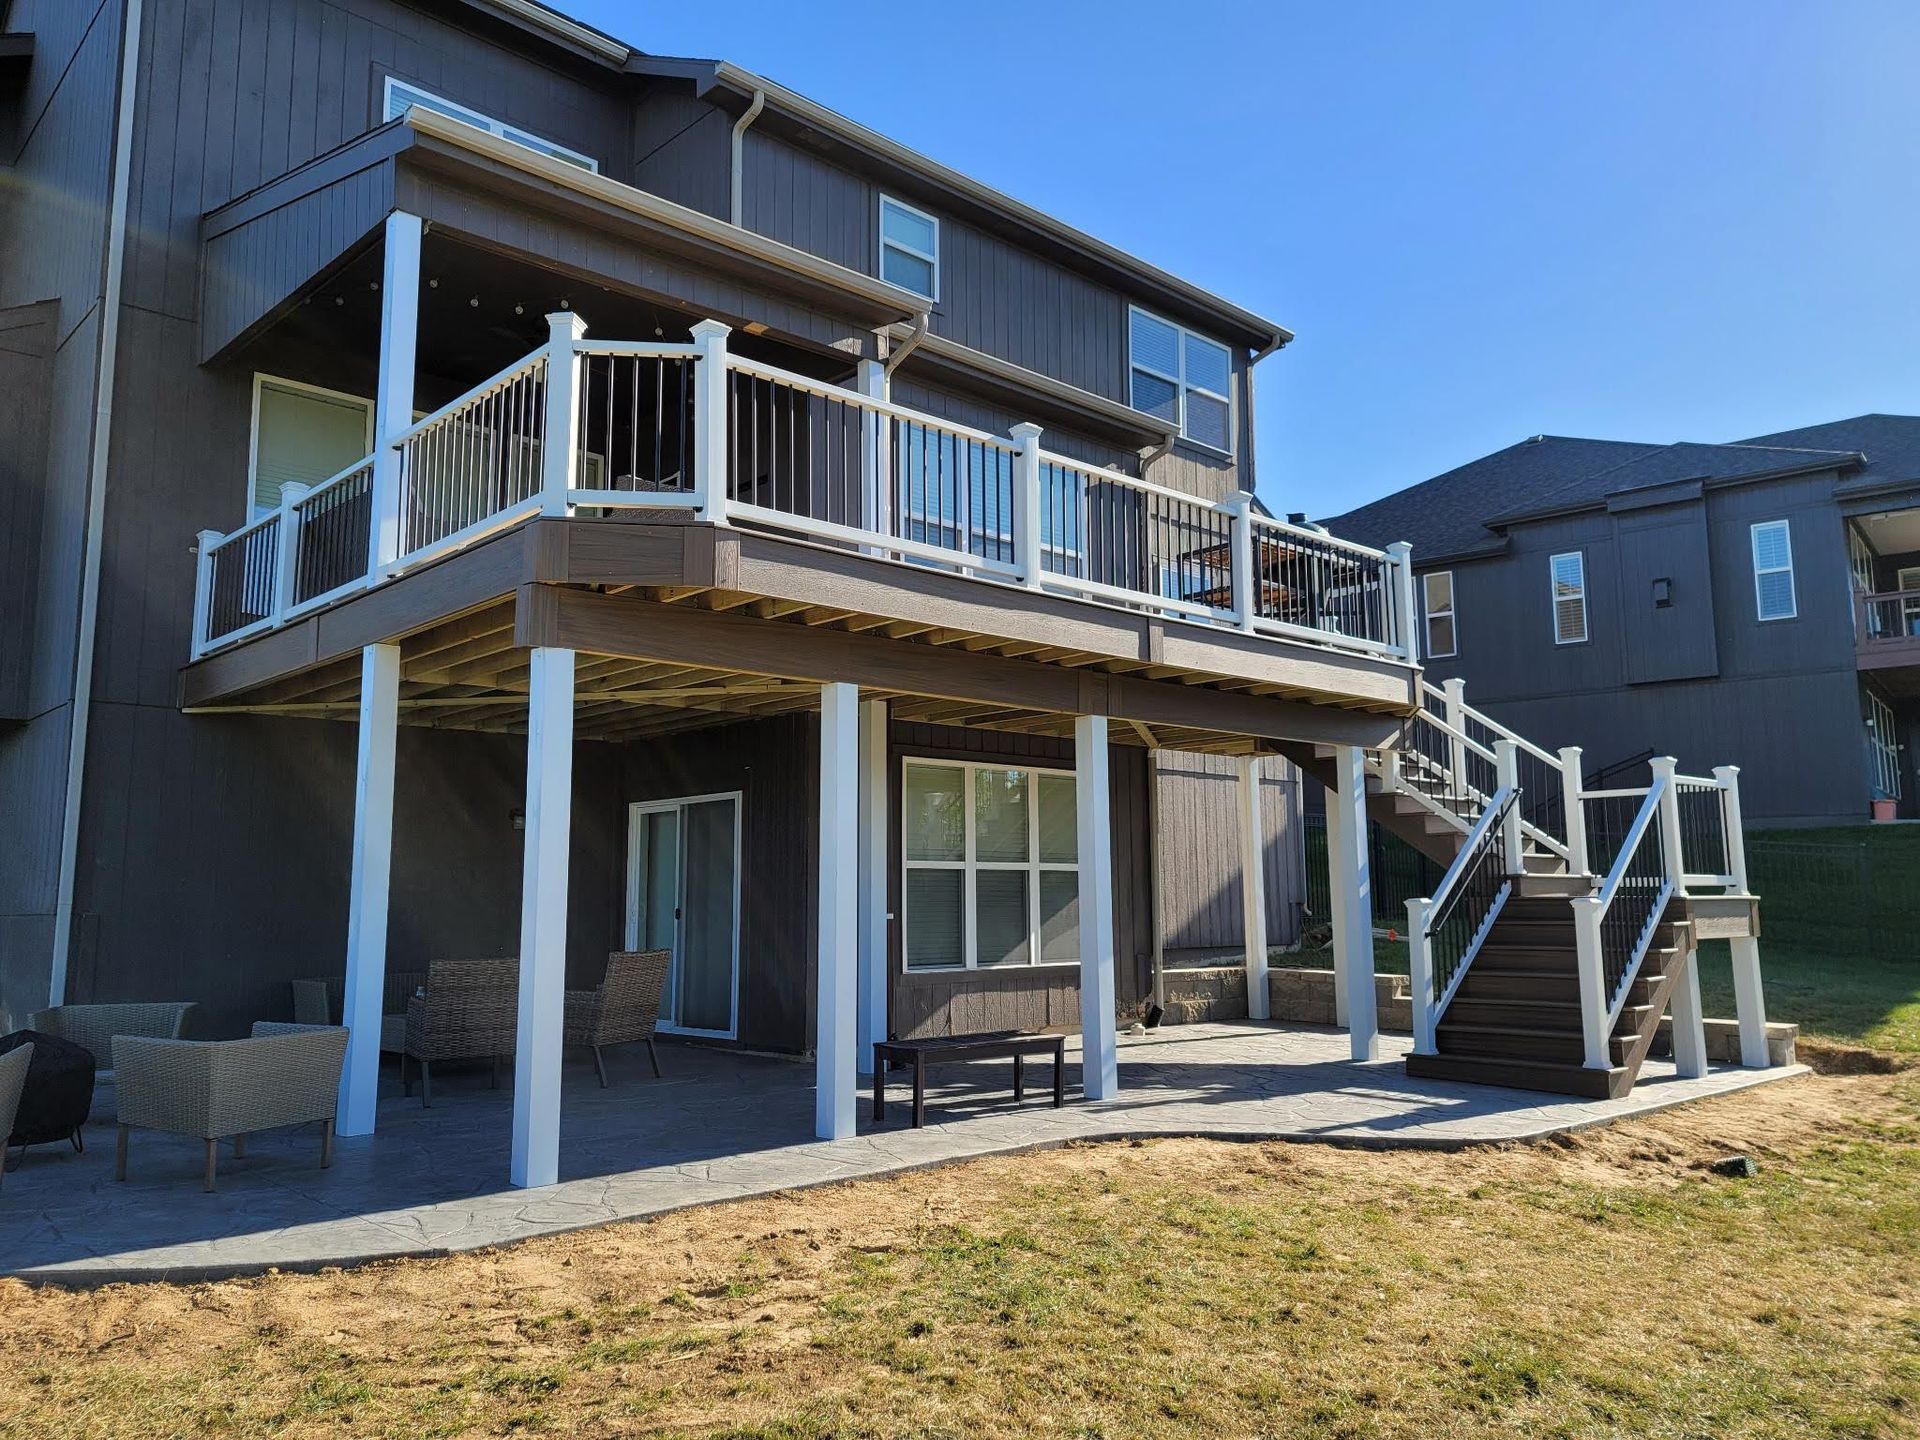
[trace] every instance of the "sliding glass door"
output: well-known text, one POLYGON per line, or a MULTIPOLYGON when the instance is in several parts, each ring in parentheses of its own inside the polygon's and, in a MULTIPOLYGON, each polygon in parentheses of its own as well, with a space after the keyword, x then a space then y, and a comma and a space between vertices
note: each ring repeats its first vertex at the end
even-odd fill
POLYGON ((670 949, 673 953, 663 1004, 661 1029, 690 1034, 732 1039, 737 1036, 740 794, 734 793, 634 804, 630 810, 626 943, 630 949, 670 949))

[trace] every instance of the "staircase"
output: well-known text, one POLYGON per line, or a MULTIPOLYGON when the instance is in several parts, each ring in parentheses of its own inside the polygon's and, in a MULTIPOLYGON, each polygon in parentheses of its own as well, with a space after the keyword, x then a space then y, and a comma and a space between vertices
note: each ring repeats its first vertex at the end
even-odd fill
MULTIPOLYGON (((1678 775, 1672 759, 1650 759, 1650 785, 1606 790, 1583 775, 1577 747, 1550 754, 1466 705, 1459 681, 1441 688, 1423 683, 1423 703, 1393 745, 1367 756, 1367 810, 1372 818, 1448 869, 1434 896, 1408 905, 1416 1051, 1405 1062, 1409 1074, 1601 1098, 1619 1098, 1632 1090, 1664 1015, 1674 1012, 1675 1059, 1682 1074, 1705 1072, 1695 963, 1700 911, 1716 935, 1755 935, 1757 903, 1747 893, 1735 770, 1723 768, 1711 779, 1678 775)), ((1292 755, 1324 784, 1334 778, 1331 750, 1292 755)))

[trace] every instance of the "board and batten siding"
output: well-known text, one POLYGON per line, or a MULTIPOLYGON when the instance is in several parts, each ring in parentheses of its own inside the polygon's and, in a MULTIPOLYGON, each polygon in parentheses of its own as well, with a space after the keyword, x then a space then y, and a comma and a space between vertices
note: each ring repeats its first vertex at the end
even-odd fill
MULTIPOLYGON (((1230 948, 1244 943, 1238 762, 1229 757, 1162 751, 1159 755, 1159 827, 1164 944, 1167 950, 1230 948)), ((1261 761, 1267 937, 1270 946, 1288 946, 1298 940, 1305 886, 1300 773, 1290 762, 1272 756, 1261 761)))

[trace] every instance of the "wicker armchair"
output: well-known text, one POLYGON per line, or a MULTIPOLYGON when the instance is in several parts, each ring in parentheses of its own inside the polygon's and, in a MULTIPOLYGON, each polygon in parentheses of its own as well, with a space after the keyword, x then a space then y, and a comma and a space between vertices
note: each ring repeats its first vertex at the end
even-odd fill
POLYGON ((0 1055, 0 1181, 4 1181, 5 1165, 5 1147, 12 1132, 18 1107, 24 1088, 34 1049, 32 1043, 26 1043, 0 1055))
POLYGON ((116 1070, 114 1038, 119 1036, 177 1039, 182 1035, 187 1017, 195 1007, 195 1002, 133 1003, 62 1005, 37 1012, 30 1017, 28 1028, 81 1045, 93 1054, 99 1079, 114 1078, 116 1070))
POLYGON ((596 990, 565 992, 565 1042, 591 1048, 600 1087, 606 1089, 608 1082, 602 1052, 603 1046, 645 1041, 655 1077, 662 1078, 654 1039, 671 952, 663 949, 643 952, 616 952, 610 955, 604 979, 596 990))
POLYGON ((401 1065, 404 1094, 412 1094, 406 1060, 412 1059, 419 1064, 423 1106, 431 1108, 431 1064, 450 1059, 486 1059, 497 1086, 499 1061, 514 1054, 518 1014, 518 958, 479 960, 447 960, 431 962, 427 975, 424 995, 414 995, 407 1003, 401 1065))
POLYGON ((116 1180, 126 1180, 130 1129, 138 1127, 197 1136, 205 1142, 205 1190, 215 1189, 217 1141, 232 1137, 236 1158, 245 1154, 245 1136, 256 1130, 314 1122, 322 1123, 321 1168, 330 1166, 338 1090, 347 1042, 346 1029, 257 1021, 249 1039, 205 1041, 120 1036, 116 1043, 118 1123, 116 1180))
MULTIPOLYGON (((289 982, 292 995, 294 1023, 316 1025, 335 1025, 343 1023, 344 977, 297 979, 289 982)), ((387 971, 384 977, 380 1050, 398 1055, 404 1048, 406 1010, 410 999, 427 983, 426 971, 387 971)))

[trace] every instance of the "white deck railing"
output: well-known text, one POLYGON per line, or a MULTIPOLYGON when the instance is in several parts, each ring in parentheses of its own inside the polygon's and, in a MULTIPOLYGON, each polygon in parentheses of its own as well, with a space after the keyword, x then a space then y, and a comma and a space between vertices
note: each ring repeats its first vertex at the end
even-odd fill
POLYGON ((1247 494, 1215 502, 1043 448, 1040 426, 1021 423, 1002 436, 727 352, 727 326, 703 320, 685 344, 588 340, 576 315, 553 315, 549 343, 392 437, 379 451, 309 491, 289 484, 279 509, 228 535, 202 532, 193 644, 195 658, 447 555, 539 514, 568 515, 645 507, 688 509, 707 521, 764 527, 891 560, 1141 610, 1169 619, 1412 662, 1415 658, 1412 571, 1406 546, 1377 551, 1255 513, 1247 494))

